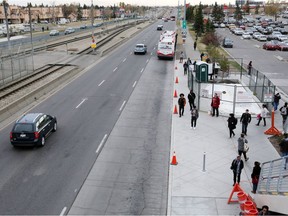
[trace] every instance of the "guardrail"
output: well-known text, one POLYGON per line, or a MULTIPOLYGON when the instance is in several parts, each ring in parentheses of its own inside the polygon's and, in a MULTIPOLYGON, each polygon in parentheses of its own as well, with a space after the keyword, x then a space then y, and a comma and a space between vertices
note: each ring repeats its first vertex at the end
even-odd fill
POLYGON ((288 156, 286 156, 281 158, 267 162, 263 163, 262 166, 258 185, 257 192, 257 193, 264 194, 280 195, 284 195, 288 196, 288 156))

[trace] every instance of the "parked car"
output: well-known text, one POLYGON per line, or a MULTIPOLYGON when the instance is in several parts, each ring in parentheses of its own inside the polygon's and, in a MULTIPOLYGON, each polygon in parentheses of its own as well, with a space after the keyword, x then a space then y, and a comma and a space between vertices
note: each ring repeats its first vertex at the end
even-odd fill
POLYGON ((161 24, 157 25, 157 30, 163 30, 163 26, 164 25, 161 24))
POLYGON ((244 32, 242 35, 242 38, 245 39, 251 39, 252 37, 248 32, 244 32))
POLYGON ((226 37, 223 39, 222 45, 223 47, 228 48, 233 48, 233 42, 230 38, 226 37))
POLYGON ((136 44, 135 48, 134 49, 134 54, 146 54, 147 50, 147 46, 144 44, 136 44))
POLYGON ((224 23, 221 23, 220 26, 220 28, 225 28, 226 27, 224 23))
POLYGON ((277 50, 278 48, 278 46, 279 42, 275 40, 270 41, 266 42, 263 44, 263 49, 268 50, 277 50))
POLYGON ((277 48, 278 50, 283 51, 288 51, 288 42, 279 42, 277 48))
POLYGON ((233 31, 234 34, 237 35, 242 35, 244 32, 242 28, 235 28, 233 31))
POLYGON ((257 37, 261 35, 261 33, 259 32, 254 32, 252 37, 255 39, 259 38, 257 37))
POLYGON ((75 29, 71 27, 70 27, 66 29, 64 33, 65 35, 70 34, 75 32, 75 29))
POLYGON ((277 40, 282 41, 282 42, 288 40, 288 37, 285 35, 278 35, 277 38, 277 40))
POLYGON ((267 36, 266 35, 262 35, 262 34, 258 36, 257 39, 259 41, 264 42, 262 41, 267 41, 267 36))
POLYGON ((13 146, 44 146, 45 144, 46 139, 51 133, 56 131, 57 129, 57 121, 56 117, 47 114, 41 113, 29 113, 24 115, 17 120, 12 129, 10 133, 10 141, 13 146))
POLYGON ((60 34, 58 30, 51 30, 49 34, 51 36, 56 36, 60 34))

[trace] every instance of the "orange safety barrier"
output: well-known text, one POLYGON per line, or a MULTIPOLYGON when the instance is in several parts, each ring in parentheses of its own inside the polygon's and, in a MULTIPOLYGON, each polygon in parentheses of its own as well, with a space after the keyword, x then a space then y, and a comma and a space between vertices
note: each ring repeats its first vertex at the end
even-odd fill
POLYGON ((255 208, 254 203, 251 201, 246 201, 244 204, 244 211, 246 215, 250 210, 256 209, 255 208))
POLYGON ((251 209, 251 211, 250 209, 248 213, 245 213, 245 216, 253 216, 258 215, 258 213, 257 209, 251 209))
POLYGON ((267 130, 264 132, 264 134, 269 135, 281 135, 282 133, 276 128, 274 124, 275 120, 275 113, 274 109, 272 109, 271 120, 271 127, 267 130))
POLYGON ((178 163, 176 157, 175 151, 174 151, 171 163, 171 165, 177 165, 178 163))
POLYGON ((240 203, 240 208, 243 212, 244 208, 244 204, 247 200, 247 194, 241 191, 237 194, 239 205, 240 203))
POLYGON ((178 97, 177 92, 175 89, 174 94, 174 98, 177 98, 178 97))
POLYGON ((232 200, 233 194, 236 192, 243 192, 243 190, 239 185, 237 182, 234 186, 230 195, 227 203, 230 204, 232 202, 238 202, 238 198, 237 200, 232 200))
POLYGON ((176 78, 175 83, 179 83, 178 76, 176 76, 176 78))
POLYGON ((177 105, 175 105, 173 114, 178 114, 177 105))

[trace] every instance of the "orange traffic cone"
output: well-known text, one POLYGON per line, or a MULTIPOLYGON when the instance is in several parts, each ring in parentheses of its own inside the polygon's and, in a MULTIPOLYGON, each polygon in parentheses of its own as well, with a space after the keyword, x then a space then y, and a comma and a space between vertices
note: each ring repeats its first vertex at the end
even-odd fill
POLYGON ((175 151, 174 151, 172 159, 171 165, 177 165, 178 163, 176 157, 175 151))
POLYGON ((176 76, 176 78, 175 83, 179 83, 178 76, 176 76))
POLYGON ((175 89, 174 94, 174 98, 177 98, 178 97, 177 92, 175 89))
POLYGON ((178 114, 177 105, 175 105, 173 114, 178 114))

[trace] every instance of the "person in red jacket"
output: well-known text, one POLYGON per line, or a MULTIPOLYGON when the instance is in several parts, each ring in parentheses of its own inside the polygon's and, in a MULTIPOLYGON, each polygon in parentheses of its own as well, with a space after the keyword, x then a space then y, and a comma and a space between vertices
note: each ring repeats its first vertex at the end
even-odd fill
POLYGON ((218 93, 215 93, 213 98, 212 99, 211 103, 212 111, 212 116, 215 116, 215 110, 216 112, 216 117, 220 116, 219 115, 219 111, 220 99, 217 94, 218 93))

